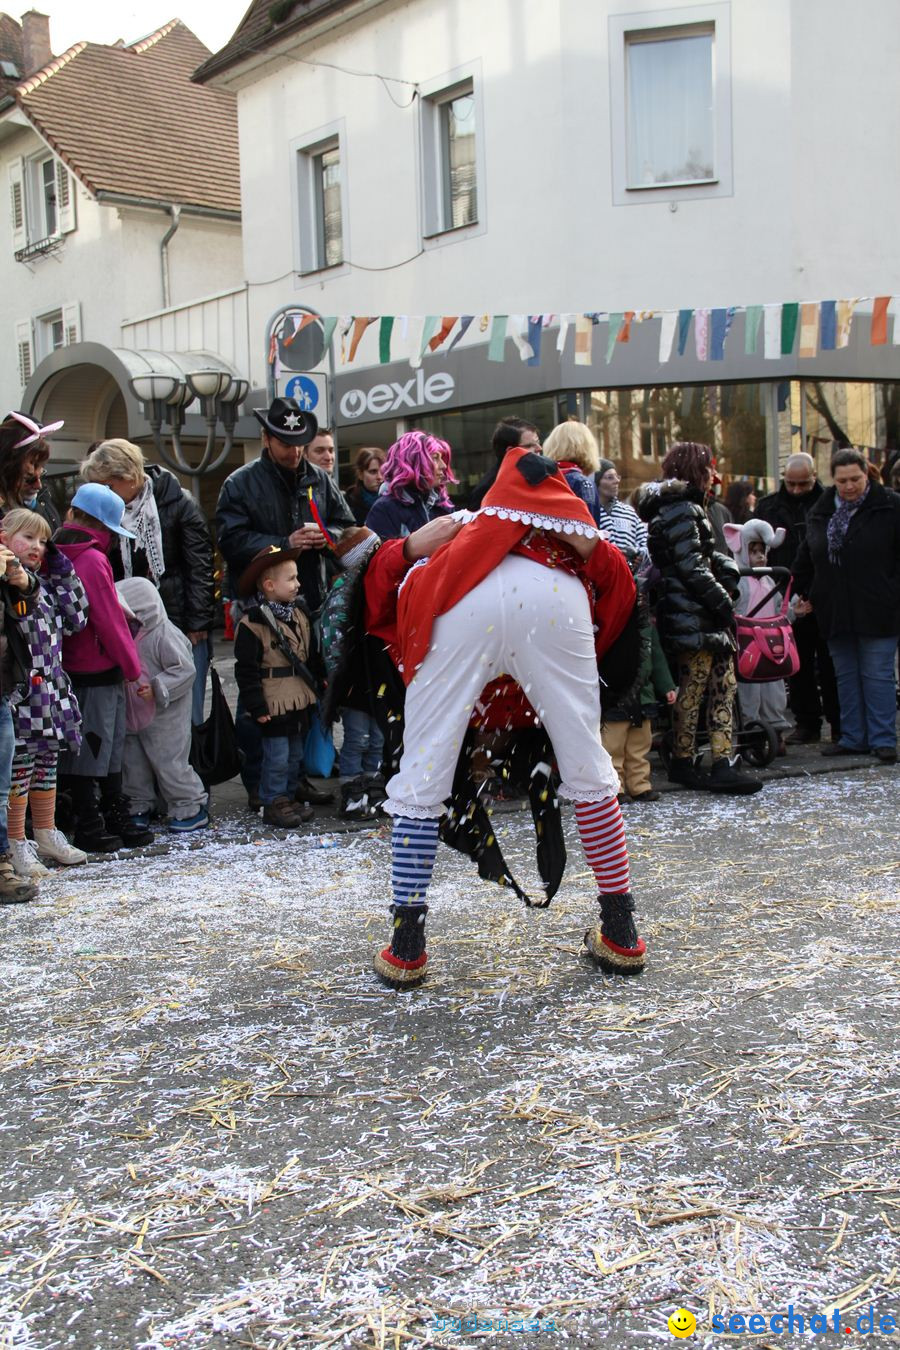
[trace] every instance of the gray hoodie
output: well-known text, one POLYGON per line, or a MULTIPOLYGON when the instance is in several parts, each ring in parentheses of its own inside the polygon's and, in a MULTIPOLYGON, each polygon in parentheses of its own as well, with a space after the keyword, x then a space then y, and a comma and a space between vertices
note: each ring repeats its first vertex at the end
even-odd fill
POLYGON ((129 578, 115 583, 120 599, 141 626, 135 640, 142 668, 152 685, 158 709, 165 709, 175 700, 185 696, 190 697, 195 676, 195 669, 190 641, 168 619, 159 594, 153 583, 144 578, 129 578))

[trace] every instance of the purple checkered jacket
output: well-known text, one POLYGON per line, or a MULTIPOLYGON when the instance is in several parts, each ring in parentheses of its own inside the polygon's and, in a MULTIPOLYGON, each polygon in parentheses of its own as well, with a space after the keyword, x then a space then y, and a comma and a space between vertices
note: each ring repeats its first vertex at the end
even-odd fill
POLYGON ((77 751, 81 744, 81 712, 68 676, 62 666, 62 638, 83 630, 87 623, 88 603, 84 588, 69 559, 50 543, 40 581, 41 585, 31 612, 18 619, 30 651, 31 668, 27 685, 21 686, 10 698, 17 740, 29 741, 58 741, 77 751))

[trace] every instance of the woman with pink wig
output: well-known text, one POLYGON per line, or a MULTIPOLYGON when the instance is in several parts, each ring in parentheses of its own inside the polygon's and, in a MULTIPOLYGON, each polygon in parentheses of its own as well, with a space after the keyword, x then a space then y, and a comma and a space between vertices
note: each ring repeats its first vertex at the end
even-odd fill
POLYGON ((456 482, 451 469, 451 449, 447 442, 420 430, 404 433, 389 449, 382 470, 382 485, 378 498, 368 513, 365 524, 384 540, 405 537, 438 516, 447 514, 454 509, 444 485, 456 482))

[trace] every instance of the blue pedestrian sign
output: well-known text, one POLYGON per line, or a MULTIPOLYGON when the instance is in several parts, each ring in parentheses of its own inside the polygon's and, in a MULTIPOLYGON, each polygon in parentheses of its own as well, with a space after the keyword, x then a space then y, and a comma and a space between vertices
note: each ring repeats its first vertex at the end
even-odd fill
POLYGON ((305 375, 296 375, 287 381, 284 392, 286 397, 295 399, 304 411, 314 411, 319 403, 320 393, 319 387, 313 378, 305 375))

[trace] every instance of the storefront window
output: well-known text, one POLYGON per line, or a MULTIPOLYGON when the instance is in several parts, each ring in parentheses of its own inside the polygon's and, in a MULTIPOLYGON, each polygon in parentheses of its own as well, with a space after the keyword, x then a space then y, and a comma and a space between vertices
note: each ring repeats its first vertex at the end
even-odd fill
POLYGON ((657 478, 668 446, 682 439, 712 445, 723 478, 751 478, 758 487, 766 487, 766 401, 771 398, 771 385, 730 385, 670 386, 656 388, 594 391, 589 395, 588 421, 598 440, 602 457, 613 460, 622 476, 622 495, 632 492, 639 484, 657 478))
POLYGON ((504 417, 514 416, 535 424, 543 437, 569 413, 560 410, 560 402, 565 403, 565 396, 547 395, 533 398, 524 398, 514 402, 455 410, 416 418, 415 425, 448 441, 453 451, 452 468, 460 484, 450 489, 454 499, 463 504, 492 463, 491 438, 496 423, 504 417))
POLYGON ((890 449, 900 448, 900 383, 802 381, 795 385, 792 400, 792 448, 794 452, 805 450, 815 458, 819 478, 826 483, 830 481, 830 459, 835 450, 846 443, 863 450, 871 461, 881 467, 890 449))

